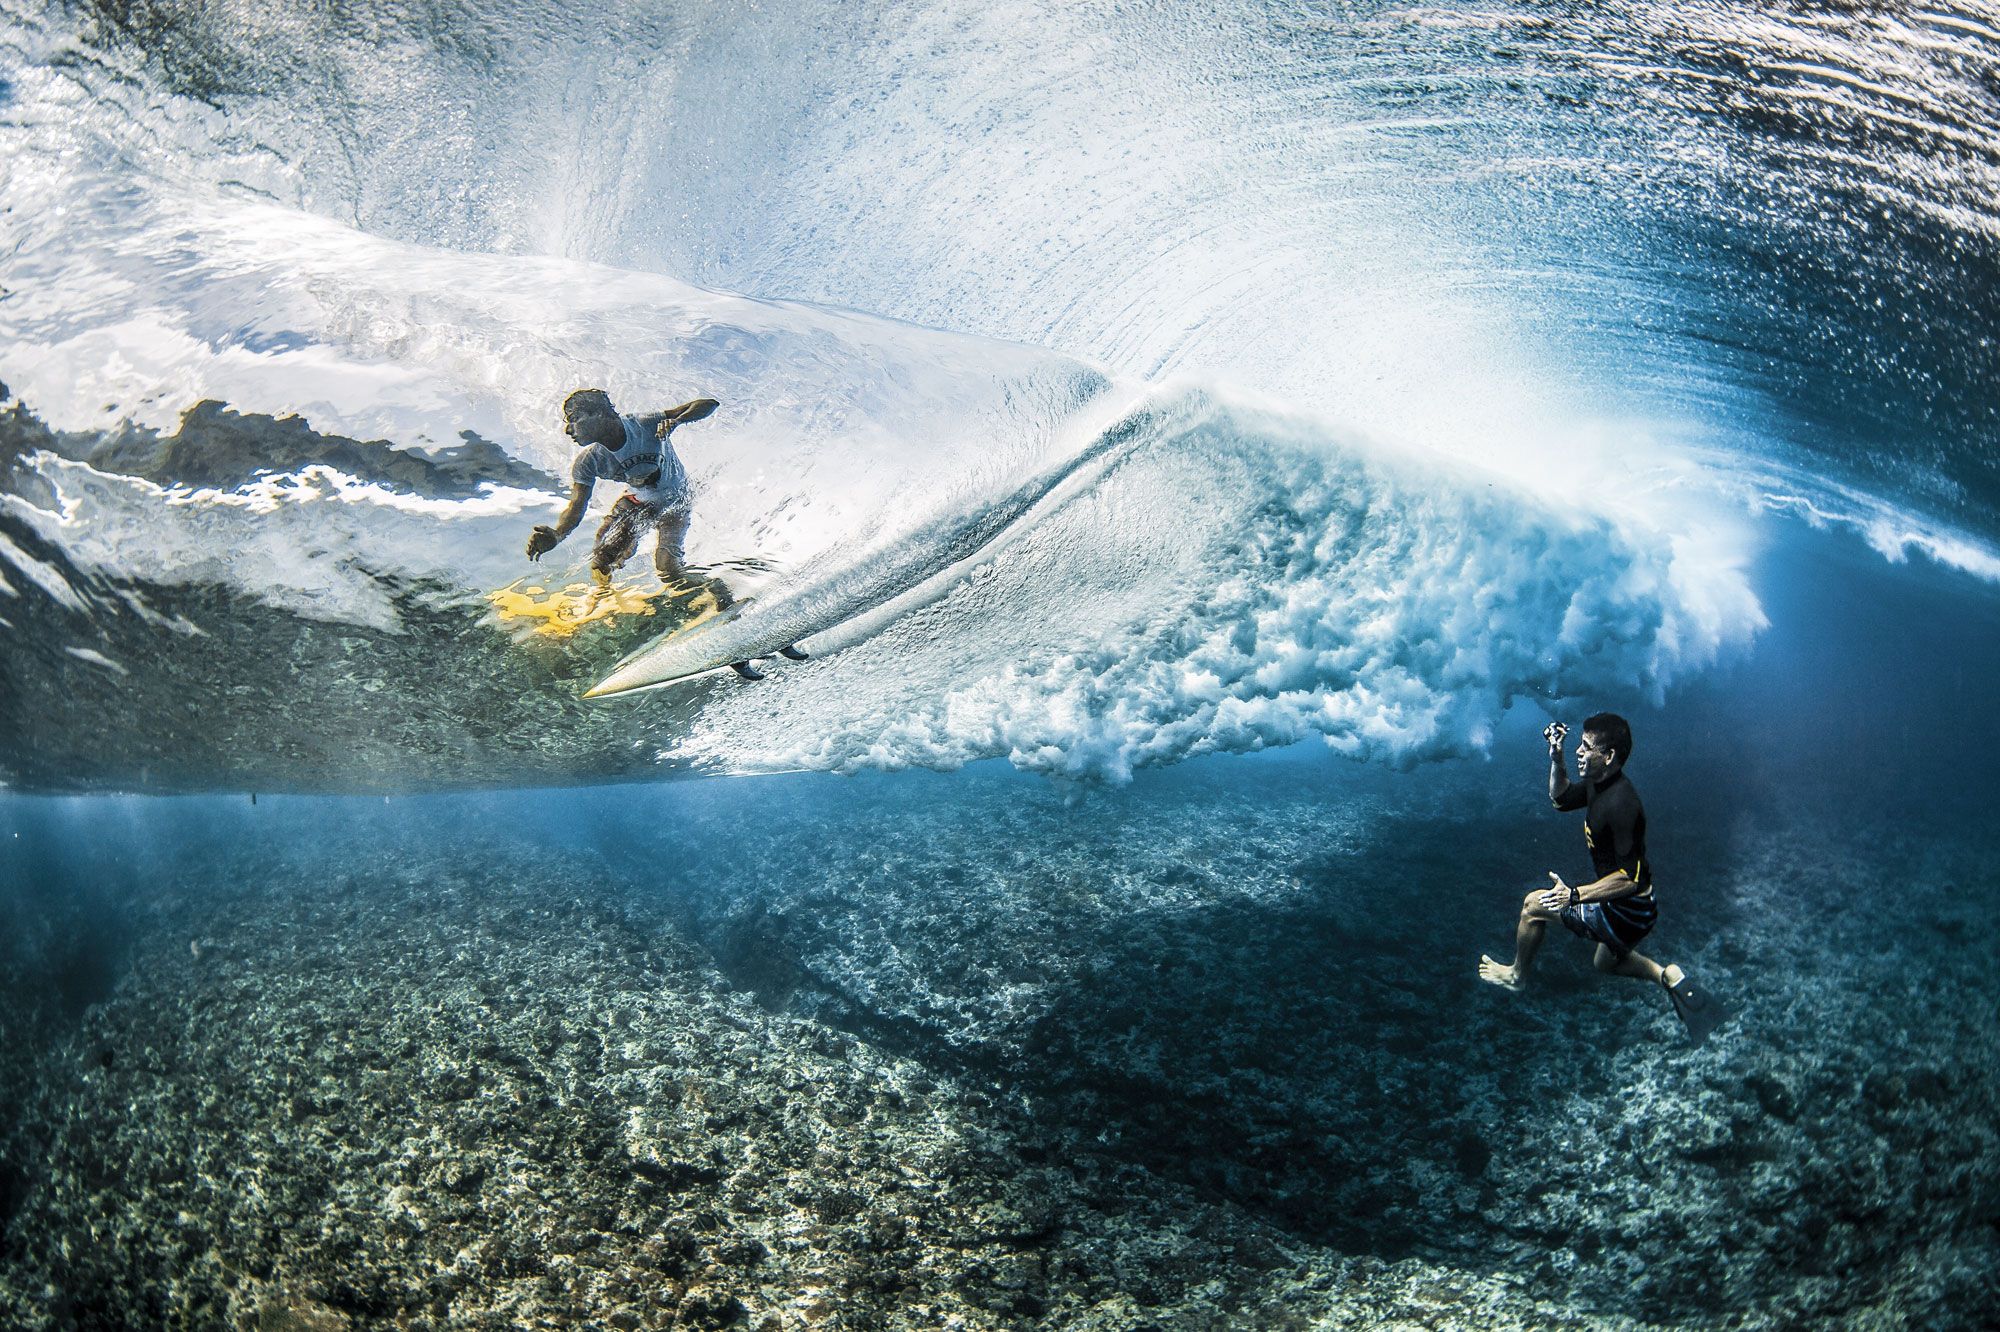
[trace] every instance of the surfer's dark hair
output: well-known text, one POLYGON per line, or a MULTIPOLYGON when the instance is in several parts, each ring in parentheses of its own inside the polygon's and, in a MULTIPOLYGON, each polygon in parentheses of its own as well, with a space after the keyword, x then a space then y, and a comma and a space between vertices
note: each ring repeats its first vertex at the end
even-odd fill
POLYGON ((595 396, 604 399, 608 406, 610 401, 608 393, 601 388, 591 387, 577 389, 566 396, 562 405, 563 415, 568 418, 572 404, 581 398, 595 396))
POLYGON ((1630 724, 1622 717, 1613 713, 1606 712, 1593 715, 1585 720, 1582 730, 1587 734, 1593 734, 1611 748, 1618 763, 1622 765, 1629 757, 1632 750, 1633 742, 1630 724))

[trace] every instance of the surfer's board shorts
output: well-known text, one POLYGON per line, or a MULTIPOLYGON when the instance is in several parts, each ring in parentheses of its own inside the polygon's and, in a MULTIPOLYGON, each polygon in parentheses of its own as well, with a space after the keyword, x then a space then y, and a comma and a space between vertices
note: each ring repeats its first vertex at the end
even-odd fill
POLYGON ((627 494, 617 500, 599 528, 594 541, 592 566, 602 572, 610 574, 628 560, 647 532, 658 532, 656 562, 678 570, 684 561, 684 543, 691 517, 685 507, 659 508, 648 505, 627 494))
POLYGON ((1657 906, 1650 895, 1634 894, 1608 901, 1583 903, 1566 907, 1560 913, 1560 918, 1566 927, 1578 936, 1603 944, 1621 961, 1651 932, 1657 919, 1657 906))

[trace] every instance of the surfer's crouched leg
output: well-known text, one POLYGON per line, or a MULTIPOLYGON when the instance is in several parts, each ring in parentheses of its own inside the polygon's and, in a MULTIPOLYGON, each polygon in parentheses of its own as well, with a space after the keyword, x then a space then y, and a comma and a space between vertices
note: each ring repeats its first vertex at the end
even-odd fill
POLYGON ((656 571, 665 585, 682 593, 706 594, 713 600, 716 611, 726 610, 735 603, 733 594, 724 579, 688 568, 685 558, 685 539, 692 519, 686 510, 668 510, 660 513, 654 521, 656 535, 655 558, 656 571))
POLYGON ((690 515, 684 511, 669 511, 661 514, 653 524, 656 535, 655 560, 656 571, 663 582, 671 585, 686 581, 685 540, 690 523, 690 515))
POLYGON ((580 605, 570 604, 560 613, 570 618, 587 618, 594 613, 605 597, 611 593, 613 584, 611 574, 593 566, 591 570, 592 584, 591 590, 580 605))
POLYGON ((591 565, 593 571, 607 577, 618 569, 632 555, 645 524, 647 509, 629 496, 621 496, 599 527, 594 541, 591 565))

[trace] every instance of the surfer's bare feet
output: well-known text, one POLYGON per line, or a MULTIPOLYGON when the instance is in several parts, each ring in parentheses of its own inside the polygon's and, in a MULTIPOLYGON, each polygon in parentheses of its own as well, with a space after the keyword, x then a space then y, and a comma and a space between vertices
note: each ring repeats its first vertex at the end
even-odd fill
POLYGON ((1484 981, 1512 990, 1522 989, 1522 980, 1514 966, 1500 964, 1489 956, 1482 955, 1479 971, 1480 978, 1484 981))
POLYGON ((587 619, 595 612, 603 598, 612 591, 612 583, 610 577, 596 570, 592 570, 593 584, 576 615, 577 619, 587 619))

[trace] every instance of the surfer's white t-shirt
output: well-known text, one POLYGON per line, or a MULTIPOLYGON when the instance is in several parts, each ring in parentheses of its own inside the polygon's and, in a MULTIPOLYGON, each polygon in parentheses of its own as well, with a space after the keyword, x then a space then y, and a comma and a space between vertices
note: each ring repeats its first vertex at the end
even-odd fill
POLYGON ((642 427, 635 417, 622 416, 625 440, 616 450, 597 443, 580 452, 573 465, 572 479, 575 484, 594 484, 599 478, 626 485, 635 499, 649 507, 663 510, 686 509, 691 501, 688 473, 669 441, 642 427))

